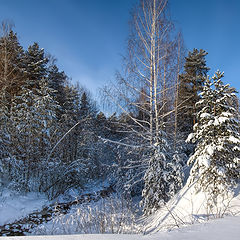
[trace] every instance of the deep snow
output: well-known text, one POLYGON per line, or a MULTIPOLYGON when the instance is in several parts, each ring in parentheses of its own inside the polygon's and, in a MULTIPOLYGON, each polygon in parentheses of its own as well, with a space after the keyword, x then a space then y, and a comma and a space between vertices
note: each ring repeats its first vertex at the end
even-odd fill
POLYGON ((20 195, 19 193, 5 189, 1 192, 0 197, 0 226, 14 221, 26 216, 34 211, 42 209, 42 208, 45 204, 49 204, 49 201, 48 201, 46 196, 42 194, 31 192, 33 193, 28 193, 24 195, 20 195))
POLYGON ((0 237, 1 240, 63 240, 123 240, 177 240, 204 240, 208 239, 215 240, 239 240, 240 232, 240 216, 236 217, 229 217, 222 219, 218 219, 210 221, 205 223, 193 225, 184 228, 176 229, 170 232, 159 232, 154 234, 146 235, 118 235, 106 234, 78 235, 70 235, 48 236, 38 236, 16 237, 0 237))
MULTIPOLYGON (((189 187, 186 185, 166 206, 150 216, 138 222, 137 231, 140 231, 151 234, 144 235, 108 234, 99 235, 93 234, 46 236, 10 237, 0 237, 0 239, 15 239, 38 240, 49 239, 56 240, 60 239, 73 240, 78 239, 91 240, 95 239, 102 240, 142 240, 146 239, 153 240, 188 240, 192 239, 197 240, 209 238, 213 240, 229 239, 230 240, 240 239, 240 185, 235 191, 235 195, 217 208, 212 213, 207 209, 206 196, 203 192, 195 193, 193 185, 189 187), (223 219, 216 219, 217 217, 222 216, 230 215, 223 219)), ((12 192, 5 190, 0 197, 0 223, 4 224, 25 216, 34 210, 41 209, 43 205, 49 203, 44 196, 34 193, 30 193, 24 196, 17 195, 12 192)), ((82 215, 76 215, 73 208, 70 212, 70 217, 82 217, 82 215)), ((116 206, 112 204, 114 210, 113 214, 116 218, 119 213, 116 206)), ((69 230, 74 226, 74 221, 68 223, 69 230)), ((52 221, 45 225, 51 228, 52 221)), ((61 230, 58 234, 65 234, 61 230)), ((124 209, 123 212, 130 216, 124 209)), ((102 205, 106 208, 106 204, 102 205)), ((75 233, 70 231, 67 233, 75 233)), ((93 233, 98 232, 93 230, 93 233)), ((98 210, 102 211, 100 207, 98 210)), ((53 234, 51 232, 47 234, 53 234)))
POLYGON ((220 202, 214 207, 210 210, 207 200, 207 194, 203 192, 196 192, 193 183, 190 187, 187 183, 175 197, 171 200, 162 208, 157 211, 149 217, 143 219, 143 228, 145 233, 151 233, 164 230, 172 230, 172 229, 193 224, 204 222, 210 219, 218 218, 224 216, 235 216, 240 214, 240 185, 236 188, 233 195, 229 195, 229 197, 220 202))

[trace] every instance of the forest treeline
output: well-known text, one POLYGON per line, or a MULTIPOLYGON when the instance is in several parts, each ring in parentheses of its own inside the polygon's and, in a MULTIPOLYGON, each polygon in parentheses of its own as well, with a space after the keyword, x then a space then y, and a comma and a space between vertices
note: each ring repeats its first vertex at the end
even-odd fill
POLYGON ((98 109, 95 101, 88 90, 78 85, 72 85, 67 75, 58 69, 55 59, 48 54, 36 43, 25 49, 20 45, 17 35, 7 23, 2 23, 0 43, 0 89, 1 93, 0 112, 1 119, 0 124, 1 131, 0 140, 0 180, 1 184, 21 191, 34 191, 45 192, 51 199, 71 188, 82 188, 90 182, 107 180, 126 197, 142 196, 141 205, 145 214, 150 214, 159 208, 175 195, 182 187, 189 175, 189 182, 199 181, 198 187, 204 189, 210 193, 212 201, 239 182, 240 139, 239 134, 239 105, 235 90, 221 81, 223 74, 219 71, 211 78, 207 76, 209 69, 205 60, 207 52, 201 49, 194 49, 186 54, 182 34, 177 32, 171 20, 167 0, 141 0, 132 12, 127 50, 124 59, 124 71, 116 73, 116 81, 101 88, 101 104, 116 111, 110 115, 106 115, 98 109))
POLYGON ((1 160, 0 164, 1 184, 10 186, 21 191, 33 191, 46 192, 53 197, 72 187, 83 187, 88 181, 97 179, 104 175, 103 165, 99 163, 100 159, 107 164, 107 153, 105 145, 97 139, 101 135, 107 137, 114 132, 113 123, 97 110, 96 103, 92 98, 90 92, 79 85, 73 86, 64 72, 59 70, 56 64, 56 60, 39 47, 38 43, 34 43, 25 50, 20 44, 16 33, 10 28, 9 23, 2 23, 0 43, 0 55, 1 113, 1 160), (72 128, 71 132, 65 134, 72 128))

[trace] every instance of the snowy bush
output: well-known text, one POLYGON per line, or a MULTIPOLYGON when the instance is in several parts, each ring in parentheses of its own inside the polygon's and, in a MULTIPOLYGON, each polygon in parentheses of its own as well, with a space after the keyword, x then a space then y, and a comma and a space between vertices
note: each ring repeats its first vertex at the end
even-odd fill
POLYGON ((136 224, 136 213, 133 206, 132 202, 122 198, 123 197, 117 195, 109 198, 102 199, 96 203, 83 204, 72 208, 70 213, 66 214, 56 214, 51 222, 43 224, 33 231, 34 234, 79 234, 108 233, 114 234, 125 233, 133 233, 137 231, 136 224))

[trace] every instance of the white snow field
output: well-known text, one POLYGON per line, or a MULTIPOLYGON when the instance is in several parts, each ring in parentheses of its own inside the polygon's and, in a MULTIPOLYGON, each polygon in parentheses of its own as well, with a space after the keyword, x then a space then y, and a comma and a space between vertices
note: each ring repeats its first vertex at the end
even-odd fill
POLYGON ((14 221, 26 216, 34 211, 42 209, 43 206, 49 202, 46 196, 38 193, 28 193, 25 195, 21 195, 13 191, 7 190, 9 189, 5 189, 1 192, 0 199, 0 226, 14 221))
MULTIPOLYGON (((191 224, 205 222, 210 219, 213 219, 225 216, 235 216, 240 215, 240 185, 236 188, 233 195, 229 195, 227 199, 222 200, 216 205, 218 206, 211 209, 210 210, 207 201, 207 196, 204 192, 200 192, 196 193, 193 183, 189 188, 187 183, 180 192, 162 208, 160 209, 149 217, 143 219, 143 228, 145 233, 152 233, 164 230, 171 230, 179 227, 193 225, 191 224)), ((239 226, 240 229, 240 223, 239 226)))
MULTIPOLYGON (((210 210, 207 206, 206 198, 206 194, 201 192, 196 194, 194 188, 194 184, 190 187, 185 186, 167 205, 150 216, 141 219, 136 227, 138 231, 146 233, 145 235, 139 234, 89 234, 67 235, 47 235, 16 237, 0 237, 0 240, 4 239, 9 240, 61 240, 135 240, 194 240, 204 240, 208 239, 215 240, 240 240, 240 185, 235 191, 234 195, 218 205, 218 207, 210 210), (222 216, 225 218, 218 218, 222 216)), ((0 218, 1 222, 12 221, 8 219, 16 219, 30 211, 34 208, 39 207, 47 200, 43 198, 36 202, 37 196, 32 195, 32 206, 30 196, 26 197, 25 202, 20 199, 20 203, 16 203, 19 199, 15 198, 11 200, 11 197, 5 194, 6 202, 1 204, 5 204, 6 209, 0 208, 0 218), (22 212, 18 213, 20 208, 22 205, 22 212), (14 203, 16 204, 14 212, 14 203), (10 206, 9 211, 8 213, 8 207, 10 206)), ((74 225, 69 221, 67 228, 74 229, 74 225)), ((52 221, 46 223, 46 227, 51 228, 52 221)), ((69 214, 74 216, 74 207, 69 214)), ((59 232, 52 232, 52 234, 63 234, 61 231, 59 232)), ((70 231, 69 233, 74 233, 74 231, 70 231)), ((59 224, 59 228, 63 227, 59 224)))
POLYGON ((204 240, 208 239, 215 240, 240 240, 240 216, 237 217, 228 217, 221 219, 212 220, 205 223, 192 225, 187 227, 176 229, 172 231, 168 232, 160 232, 152 234, 146 235, 127 235, 121 234, 117 235, 107 234, 94 234, 70 235, 48 236, 37 236, 15 237, 0 237, 1 240, 63 240, 204 240))

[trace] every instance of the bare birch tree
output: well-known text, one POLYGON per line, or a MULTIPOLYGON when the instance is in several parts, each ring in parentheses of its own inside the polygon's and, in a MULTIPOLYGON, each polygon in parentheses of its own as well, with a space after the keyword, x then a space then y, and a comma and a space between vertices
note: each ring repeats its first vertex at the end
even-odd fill
POLYGON ((125 70, 124 74, 117 73, 117 84, 111 85, 111 89, 108 88, 104 89, 105 95, 109 96, 111 103, 117 104, 119 112, 123 113, 129 117, 136 127, 138 127, 139 134, 143 133, 143 137, 150 146, 159 143, 159 132, 168 121, 168 125, 174 126, 174 114, 178 104, 175 97, 178 90, 178 77, 183 65, 183 41, 181 36, 176 34, 173 23, 170 20, 168 9, 168 0, 141 0, 139 5, 133 10, 132 17, 130 24, 130 34, 128 42, 128 48, 127 55, 124 59, 124 66, 125 70))
MULTIPOLYGON (((122 140, 120 144, 127 141, 127 145, 131 150, 128 151, 136 154, 136 159, 125 159, 124 163, 127 169, 132 168, 138 168, 136 175, 138 179, 136 181, 131 178, 132 183, 139 182, 141 177, 145 175, 146 171, 149 167, 149 160, 155 154, 155 150, 158 149, 158 156, 160 156, 159 152, 165 144, 164 142, 166 138, 164 132, 167 121, 171 121, 174 127, 174 99, 176 79, 176 75, 179 74, 181 63, 180 65, 181 52, 178 48, 178 38, 175 34, 174 26, 169 17, 167 0, 141 0, 139 5, 133 10, 132 17, 130 24, 130 32, 127 55, 124 60, 125 74, 117 74, 117 84, 111 86, 111 90, 103 89, 111 102, 116 104, 121 114, 120 120, 122 125, 121 129, 127 136, 122 140), (125 164, 128 160, 131 166, 125 164), (123 117, 126 121, 121 121, 123 117)), ((154 161, 161 161, 155 157, 154 161)))

